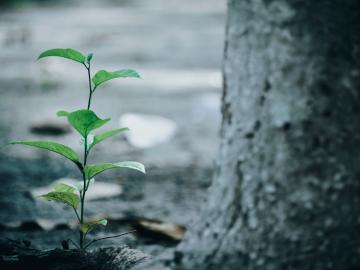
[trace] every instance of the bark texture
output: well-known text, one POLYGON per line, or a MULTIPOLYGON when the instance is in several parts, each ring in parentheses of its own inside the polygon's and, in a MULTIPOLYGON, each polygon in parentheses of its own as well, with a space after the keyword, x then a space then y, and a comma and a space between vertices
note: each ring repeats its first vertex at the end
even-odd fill
POLYGON ((356 0, 320 0, 316 1, 286 0, 229 0, 228 5, 228 17, 224 61, 224 92, 223 96, 221 142, 214 182, 210 190, 208 200, 198 220, 174 253, 174 263, 168 263, 168 268, 206 270, 251 269, 271 270, 288 269, 314 270, 331 269, 360 269, 360 233, 359 229, 360 197, 360 111, 358 55, 359 19, 360 2, 356 0))

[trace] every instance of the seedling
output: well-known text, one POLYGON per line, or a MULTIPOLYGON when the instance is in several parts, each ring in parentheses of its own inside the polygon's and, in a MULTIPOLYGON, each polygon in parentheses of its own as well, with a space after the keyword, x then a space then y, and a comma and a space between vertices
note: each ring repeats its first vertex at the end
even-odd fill
POLYGON ((109 237, 94 240, 86 243, 86 235, 99 225, 107 226, 107 219, 91 220, 85 220, 85 203, 86 193, 94 181, 95 176, 107 170, 115 168, 127 168, 139 171, 145 174, 145 168, 143 164, 133 161, 127 161, 112 163, 88 164, 88 158, 92 148, 101 142, 107 139, 130 129, 126 127, 117 129, 94 135, 90 133, 96 129, 101 127, 111 120, 109 118, 101 119, 90 109, 93 96, 97 88, 105 82, 117 78, 141 78, 135 70, 127 69, 111 72, 104 70, 97 71, 91 78, 91 61, 94 54, 90 54, 85 57, 82 53, 73 49, 51 49, 41 53, 38 59, 49 57, 61 57, 75 61, 83 65, 87 71, 89 88, 89 95, 86 109, 82 109, 71 112, 61 111, 57 112, 57 116, 66 118, 69 123, 81 136, 84 147, 82 161, 74 150, 69 147, 59 143, 50 141, 15 141, 10 144, 20 144, 45 149, 56 153, 63 156, 74 163, 79 170, 82 176, 82 180, 78 184, 74 186, 62 183, 56 183, 53 187, 54 191, 40 196, 46 200, 62 203, 67 205, 73 209, 79 224, 79 245, 75 245, 81 249, 85 249, 95 242, 109 237))

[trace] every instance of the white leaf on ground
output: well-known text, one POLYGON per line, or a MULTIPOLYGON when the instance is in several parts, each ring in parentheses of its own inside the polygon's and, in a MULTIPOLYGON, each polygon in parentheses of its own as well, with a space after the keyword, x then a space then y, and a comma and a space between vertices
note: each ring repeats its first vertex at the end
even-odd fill
POLYGON ((124 133, 126 137, 131 144, 136 147, 142 148, 146 148, 154 146, 158 144, 164 143, 170 140, 175 134, 178 128, 175 122, 162 116, 142 114, 132 113, 127 113, 121 117, 119 122, 121 127, 129 127, 130 131, 124 133))

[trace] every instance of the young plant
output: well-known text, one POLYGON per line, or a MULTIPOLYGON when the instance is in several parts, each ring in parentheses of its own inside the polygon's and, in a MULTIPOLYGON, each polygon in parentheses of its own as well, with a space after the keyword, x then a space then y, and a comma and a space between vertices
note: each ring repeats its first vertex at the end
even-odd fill
POLYGON ((62 117, 66 117, 69 123, 81 136, 84 147, 83 152, 83 159, 81 160, 76 152, 69 147, 62 144, 50 141, 15 141, 10 144, 20 144, 45 149, 61 155, 73 162, 79 170, 82 176, 82 180, 75 186, 59 183, 53 185, 54 191, 40 196, 49 201, 59 202, 70 206, 74 211, 79 224, 79 245, 75 245, 81 249, 85 249, 93 243, 104 238, 94 240, 88 243, 85 242, 87 234, 99 225, 107 226, 107 219, 93 220, 85 220, 85 203, 86 193, 94 181, 95 176, 107 170, 115 168, 127 168, 139 171, 145 173, 144 165, 138 162, 132 161, 127 161, 112 163, 88 164, 88 158, 91 151, 94 146, 107 139, 127 130, 128 128, 121 128, 94 135, 91 134, 92 131, 106 124, 111 119, 100 119, 90 108, 92 99, 95 92, 98 87, 105 82, 117 78, 141 78, 135 70, 127 69, 111 72, 104 70, 97 71, 91 78, 91 61, 94 54, 90 54, 85 57, 82 53, 73 49, 59 49, 48 50, 40 54, 39 59, 53 56, 66 58, 77 62, 83 65, 87 71, 89 90, 89 95, 86 109, 82 109, 71 112, 59 111, 56 116, 62 117))

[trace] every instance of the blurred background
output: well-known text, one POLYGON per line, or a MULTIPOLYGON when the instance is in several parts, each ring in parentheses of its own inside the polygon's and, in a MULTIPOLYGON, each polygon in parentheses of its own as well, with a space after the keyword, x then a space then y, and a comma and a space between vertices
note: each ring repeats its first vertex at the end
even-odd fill
MULTIPOLYGON (((114 170, 97 177, 93 194, 89 194, 86 213, 88 217, 100 216, 109 219, 108 228, 95 231, 91 237, 102 237, 124 232, 132 228, 139 230, 135 235, 99 242, 99 245, 127 244, 154 255, 166 247, 174 245, 179 241, 199 210, 201 202, 211 181, 213 164, 218 146, 218 131, 220 126, 221 66, 225 24, 225 0, 182 1, 156 0, 94 0, 40 1, 20 0, 8 1, 0 0, 0 110, 0 144, 4 145, 12 140, 53 140, 70 146, 81 152, 80 136, 71 130, 64 119, 58 119, 55 114, 59 110, 72 111, 86 106, 88 92, 86 69, 77 63, 59 58, 51 58, 35 61, 41 51, 53 48, 74 48, 86 54, 93 52, 93 73, 100 69, 114 70, 129 68, 137 70, 142 76, 142 80, 120 79, 106 83, 96 91, 91 108, 101 117, 113 120, 101 130, 127 126, 132 130, 123 136, 115 137, 97 146, 90 157, 90 162, 110 162, 134 160, 144 163, 147 168, 147 176, 125 170, 114 170)), ((36 199, 37 195, 44 193, 54 181, 75 181, 81 177, 72 163, 57 155, 25 146, 10 146, 0 149, 0 237, 31 241, 33 245, 43 248, 60 247, 60 241, 70 237, 77 242, 78 233, 74 227, 75 217, 68 207, 36 199)))

